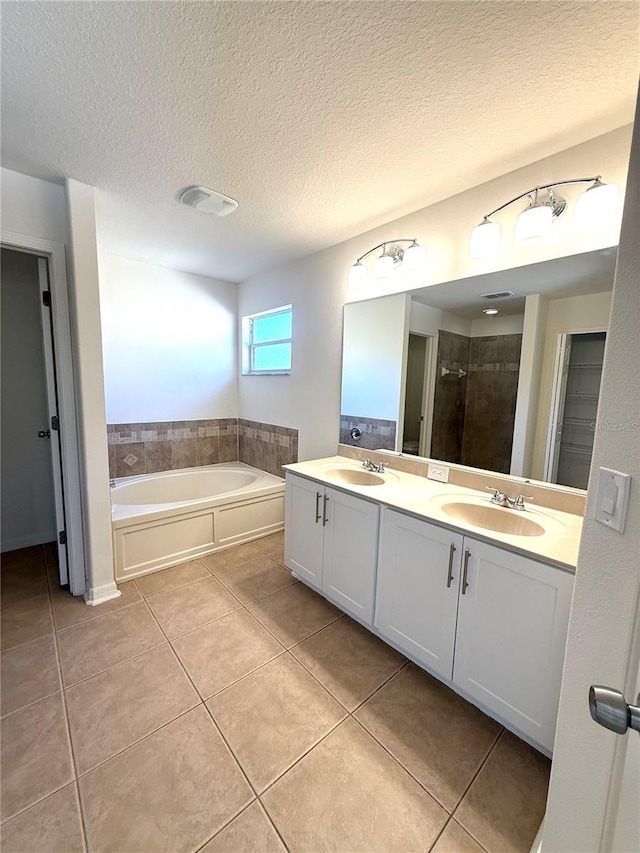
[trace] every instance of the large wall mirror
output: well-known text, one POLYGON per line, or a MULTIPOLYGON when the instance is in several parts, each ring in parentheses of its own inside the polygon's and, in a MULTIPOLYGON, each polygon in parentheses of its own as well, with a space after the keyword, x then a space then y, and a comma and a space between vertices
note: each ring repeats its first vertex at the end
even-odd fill
POLYGON ((583 489, 587 488, 617 251, 611 248, 385 296, 345 305, 340 441, 363 448, 388 450, 583 489))

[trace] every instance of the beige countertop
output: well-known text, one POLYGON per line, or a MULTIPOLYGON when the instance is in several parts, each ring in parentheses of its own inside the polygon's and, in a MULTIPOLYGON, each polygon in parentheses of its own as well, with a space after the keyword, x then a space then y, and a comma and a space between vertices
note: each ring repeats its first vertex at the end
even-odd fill
POLYGON ((385 482, 380 485, 354 485, 337 482, 331 478, 331 469, 363 470, 361 462, 340 455, 284 466, 287 471, 318 481, 329 487, 341 490, 454 530, 482 541, 499 545, 510 550, 575 572, 582 526, 582 517, 553 509, 527 505, 526 510, 498 509, 503 512, 534 520, 545 532, 536 536, 522 536, 485 529, 451 517, 441 508, 447 501, 447 497, 470 503, 491 506, 489 493, 449 483, 442 483, 393 469, 392 459, 382 476, 385 482))

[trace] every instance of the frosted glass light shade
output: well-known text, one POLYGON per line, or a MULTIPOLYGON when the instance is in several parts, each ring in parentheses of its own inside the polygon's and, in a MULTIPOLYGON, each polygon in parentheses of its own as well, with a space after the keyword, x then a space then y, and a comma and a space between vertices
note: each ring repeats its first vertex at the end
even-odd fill
POLYGON ((425 247, 416 243, 411 245, 405 250, 402 263, 405 270, 412 273, 419 272, 426 269, 427 257, 425 247))
POLYGON ((498 251, 500 241, 501 231, 500 224, 486 220, 474 228, 471 233, 469 243, 469 252, 471 257, 477 259, 487 257, 498 251))
POLYGON ((551 230, 552 225, 553 211, 551 205, 543 205, 528 206, 519 216, 516 224, 515 235, 515 239, 518 244, 526 244, 543 238, 548 236, 551 230))
POLYGON ((376 259, 373 270, 373 277, 376 279, 384 279, 392 276, 394 265, 394 261, 392 257, 387 255, 383 255, 376 259))
POLYGON ((349 268, 348 281, 349 290, 360 290, 366 288, 369 282, 369 274, 367 268, 364 264, 358 262, 349 268))
POLYGON ((580 230, 590 230, 605 226, 615 220, 619 212, 620 201, 618 187, 614 184, 597 183, 580 195, 576 203, 574 218, 575 227, 580 230))

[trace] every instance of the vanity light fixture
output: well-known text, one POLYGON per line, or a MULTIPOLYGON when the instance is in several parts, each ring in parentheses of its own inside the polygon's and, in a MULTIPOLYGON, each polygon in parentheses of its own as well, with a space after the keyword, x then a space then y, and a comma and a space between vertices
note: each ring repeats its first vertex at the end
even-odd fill
POLYGON ((581 230, 593 229, 607 224, 617 214, 619 207, 619 194, 617 185, 603 183, 600 175, 586 178, 563 180, 535 187, 520 194, 483 216, 482 222, 472 230, 469 243, 470 256, 477 259, 490 256, 496 252, 500 243, 500 225, 490 218, 507 207, 524 198, 528 198, 529 204, 520 214, 516 223, 515 240, 518 244, 527 244, 550 236, 553 220, 562 215, 567 207, 567 200, 556 193, 556 187, 587 182, 592 185, 577 199, 574 222, 577 228, 581 230))
POLYGON ((401 266, 408 272, 415 273, 420 272, 426 267, 426 249, 418 243, 416 238, 399 238, 394 240, 384 242, 372 248, 359 257, 349 270, 348 282, 350 289, 361 289, 367 286, 370 281, 368 269, 362 262, 366 257, 381 249, 381 254, 376 258, 373 268, 373 278, 379 280, 389 278, 395 270, 401 266), (404 249, 398 244, 409 243, 408 247, 404 249))

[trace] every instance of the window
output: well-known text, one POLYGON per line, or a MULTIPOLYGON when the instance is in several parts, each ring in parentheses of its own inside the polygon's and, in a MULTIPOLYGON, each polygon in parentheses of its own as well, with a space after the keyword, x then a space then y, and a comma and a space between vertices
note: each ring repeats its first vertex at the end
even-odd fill
POLYGON ((242 374, 287 374, 291 372, 292 314, 292 306, 288 305, 242 318, 243 347, 242 374))

